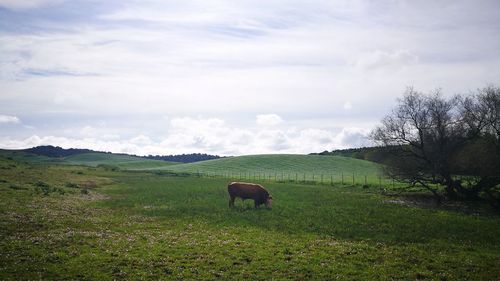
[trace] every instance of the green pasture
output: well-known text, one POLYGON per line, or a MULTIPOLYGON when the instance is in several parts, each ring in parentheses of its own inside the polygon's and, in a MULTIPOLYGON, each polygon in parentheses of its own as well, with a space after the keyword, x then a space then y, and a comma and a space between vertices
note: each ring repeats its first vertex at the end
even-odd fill
POLYGON ((121 169, 131 169, 129 170, 165 167, 178 164, 179 163, 158 160, 146 159, 134 156, 117 154, 105 153, 83 153, 65 157, 64 160, 66 163, 71 164, 91 166, 106 165, 113 166, 117 167, 121 169))
POLYGON ((175 172, 184 172, 202 175, 212 177, 220 177, 241 180, 260 180, 288 182, 332 183, 350 185, 364 185, 364 184, 377 186, 388 185, 393 185, 392 181, 382 177, 382 170, 380 165, 373 162, 346 157, 336 156, 302 155, 293 155, 275 154, 273 155, 254 155, 233 157, 190 163, 154 168, 151 170, 165 170, 175 172))
POLYGON ((178 173, 189 173, 197 176, 226 178, 233 180, 257 180, 278 182, 315 183, 349 185, 365 185, 381 187, 389 186, 397 187, 402 185, 383 176, 381 165, 373 162, 347 157, 335 156, 303 155, 286 155, 282 154, 264 155, 253 155, 232 157, 189 163, 182 163, 148 159, 127 155, 104 153, 84 153, 61 158, 51 158, 18 151, 0 150, 0 155, 11 155, 17 160, 33 163, 52 163, 91 166, 95 167, 99 165, 105 166, 109 169, 164 171, 178 173))
POLYGON ((8 150, 0 149, 0 157, 2 157, 6 159, 10 159, 15 160, 20 162, 39 163, 57 163, 62 162, 62 159, 56 158, 52 158, 44 156, 34 154, 18 150, 8 150))
POLYGON ((141 169, 159 168, 179 164, 176 162, 172 162, 142 158, 134 156, 118 154, 95 152, 78 154, 65 157, 53 158, 34 154, 18 150, 0 150, 0 156, 18 161, 31 163, 32 164, 59 164, 74 165, 93 166, 104 165, 110 168, 114 168, 130 170, 141 169))
POLYGON ((228 208, 227 184, 230 179, 198 177, 181 174, 112 170, 100 167, 31 164, 0 155, 0 280, 235 280, 497 280, 500 275, 500 217, 492 212, 466 214, 462 212, 405 204, 400 198, 382 196, 375 188, 284 183, 261 181, 275 198, 273 209, 254 209, 252 202, 237 200, 235 209, 228 208))

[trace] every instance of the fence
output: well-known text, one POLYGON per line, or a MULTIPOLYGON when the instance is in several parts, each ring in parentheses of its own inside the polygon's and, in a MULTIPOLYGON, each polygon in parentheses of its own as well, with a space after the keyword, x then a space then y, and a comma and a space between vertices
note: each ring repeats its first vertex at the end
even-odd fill
POLYGON ((257 181, 280 182, 285 182, 307 184, 338 185, 347 185, 352 186, 359 185, 363 186, 392 187, 392 188, 401 186, 402 184, 391 178, 385 177, 379 173, 379 175, 373 174, 369 175, 365 174, 347 173, 340 172, 340 173, 321 174, 307 173, 266 172, 202 172, 198 171, 194 174, 199 177, 220 178, 226 178, 232 180, 246 180, 257 181))

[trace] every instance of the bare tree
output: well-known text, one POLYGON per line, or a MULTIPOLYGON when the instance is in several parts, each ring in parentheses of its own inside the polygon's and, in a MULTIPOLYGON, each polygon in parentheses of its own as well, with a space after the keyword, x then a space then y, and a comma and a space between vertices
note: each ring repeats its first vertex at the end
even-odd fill
POLYGON ((377 142, 389 148, 391 152, 387 162, 387 174, 396 179, 414 185, 418 184, 428 189, 440 200, 440 196, 437 185, 444 186, 445 195, 450 198, 454 198, 458 196, 470 198, 478 198, 480 192, 487 190, 491 191, 498 183, 498 159, 500 132, 499 111, 500 91, 496 88, 489 88, 481 90, 479 94, 466 98, 457 97, 447 98, 443 97, 438 90, 429 95, 425 95, 408 88, 402 99, 398 99, 398 104, 394 110, 382 120, 382 124, 372 132, 371 137, 377 142), (469 162, 479 147, 484 150, 496 149, 496 153, 489 156, 490 163, 486 165, 481 164, 474 170, 469 162), (479 177, 479 180, 473 182, 466 186, 456 177, 459 172, 479 177))
POLYGON ((463 172, 476 176, 477 180, 475 181, 462 191, 470 195, 482 193, 486 194, 493 203, 500 208, 500 100, 500 88, 490 86, 478 91, 478 93, 463 99, 461 104, 462 110, 463 121, 469 133, 474 139, 466 146, 463 149, 456 158, 457 167, 463 172))

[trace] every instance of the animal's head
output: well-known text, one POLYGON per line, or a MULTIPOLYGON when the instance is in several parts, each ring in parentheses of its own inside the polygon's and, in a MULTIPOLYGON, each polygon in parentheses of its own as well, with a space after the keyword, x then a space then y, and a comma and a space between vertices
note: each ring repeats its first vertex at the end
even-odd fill
POLYGON ((268 196, 268 197, 265 204, 267 206, 265 207, 272 208, 272 204, 273 200, 272 196, 268 196))

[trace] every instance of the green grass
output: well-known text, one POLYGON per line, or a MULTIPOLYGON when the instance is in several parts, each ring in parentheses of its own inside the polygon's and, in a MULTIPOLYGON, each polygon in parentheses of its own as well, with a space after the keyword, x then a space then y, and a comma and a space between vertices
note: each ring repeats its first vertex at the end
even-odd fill
POLYGON ((365 184, 365 178, 367 183, 374 185, 379 183, 379 177, 381 173, 381 165, 371 162, 352 158, 336 156, 300 155, 290 155, 276 154, 274 155, 253 155, 225 158, 206 161, 169 166, 153 169, 174 171, 179 172, 202 173, 208 175, 215 175, 228 178, 255 180, 292 181, 298 182, 302 181, 332 183, 331 182, 337 183, 352 184, 354 179, 354 184, 365 184))
POLYGON ((0 150, 0 156, 18 161, 22 161, 34 164, 48 164, 46 163, 61 164, 76 165, 93 166, 104 165, 121 169, 129 170, 142 169, 159 168, 179 164, 178 162, 173 162, 141 158, 136 156, 116 154, 95 152, 78 154, 66 157, 52 158, 17 150, 0 150))
POLYGON ((30 153, 18 150, 8 150, 0 149, 0 157, 2 157, 15 160, 20 162, 39 163, 58 163, 64 161, 61 159, 57 159, 39 155, 37 155, 30 153))
POLYGON ((438 209, 414 207, 389 203, 393 198, 387 198, 369 188, 308 185, 262 182, 275 198, 273 209, 254 209, 251 202, 238 200, 234 209, 228 208, 227 179, 155 174, 135 171, 115 171, 103 168, 60 165, 34 165, 0 157, 0 280, 67 279, 100 280, 126 279, 181 280, 271 280, 497 280, 500 275, 500 218, 496 215, 471 215, 438 209), (50 188, 46 194, 38 189, 45 186, 50 188))
POLYGON ((142 158, 128 155, 113 154, 109 153, 83 153, 70 156, 64 158, 64 161, 70 164, 84 165, 91 166, 106 165, 110 165, 118 167, 124 169, 139 169, 154 168, 165 167, 178 164, 179 163, 157 160, 146 159, 142 158))

